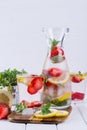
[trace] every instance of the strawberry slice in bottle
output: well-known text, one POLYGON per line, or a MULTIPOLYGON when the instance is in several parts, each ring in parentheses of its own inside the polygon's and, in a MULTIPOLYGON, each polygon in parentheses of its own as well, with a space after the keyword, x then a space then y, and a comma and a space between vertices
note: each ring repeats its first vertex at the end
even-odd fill
POLYGON ((48 71, 48 72, 50 75, 51 76, 56 77, 61 75, 62 74, 62 70, 58 68, 50 68, 48 71))

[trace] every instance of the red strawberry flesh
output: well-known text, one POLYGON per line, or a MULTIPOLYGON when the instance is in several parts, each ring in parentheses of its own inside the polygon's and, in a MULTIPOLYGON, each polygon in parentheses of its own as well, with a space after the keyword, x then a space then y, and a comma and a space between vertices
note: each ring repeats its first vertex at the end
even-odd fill
POLYGON ((75 75, 71 78, 71 80, 72 82, 77 83, 81 82, 82 80, 79 76, 75 75))
POLYGON ((37 77, 33 79, 31 83, 34 88, 36 91, 41 89, 43 85, 43 81, 42 77, 37 77))
POLYGON ((58 55, 64 55, 64 53, 63 49, 59 48, 61 47, 54 46, 51 52, 51 56, 49 57, 52 57, 58 55))
POLYGON ((7 104, 1 103, 0 104, 0 119, 4 119, 7 118, 8 114, 10 113, 10 109, 7 104))
POLYGON ((83 100, 85 95, 84 93, 78 92, 73 92, 72 95, 72 100, 76 100, 74 99, 79 100, 83 100))
POLYGON ((31 83, 30 86, 29 84, 27 89, 28 93, 32 95, 37 93, 37 91, 33 86, 31 83))
POLYGON ((61 75, 62 74, 62 70, 58 68, 52 68, 48 70, 48 72, 50 75, 51 76, 56 77, 61 75))

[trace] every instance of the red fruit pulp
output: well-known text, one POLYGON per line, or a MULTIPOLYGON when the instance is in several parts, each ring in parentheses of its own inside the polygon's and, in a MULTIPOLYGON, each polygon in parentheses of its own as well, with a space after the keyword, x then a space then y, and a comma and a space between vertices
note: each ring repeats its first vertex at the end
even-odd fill
POLYGON ((39 101, 37 101, 29 102, 25 100, 22 100, 22 105, 26 104, 26 105, 28 108, 39 107, 43 104, 39 101))
POLYGON ((72 100, 76 100, 75 99, 79 100, 83 100, 85 95, 84 93, 78 92, 73 92, 72 95, 72 100))
POLYGON ((3 103, 0 103, 0 119, 8 118, 7 117, 10 112, 10 109, 7 104, 3 103))
POLYGON ((32 95, 37 93, 37 91, 33 86, 32 84, 29 84, 27 89, 28 93, 32 95))
POLYGON ((34 88, 36 91, 41 89, 43 85, 43 81, 42 77, 37 77, 33 79, 31 83, 34 88))
POLYGON ((62 74, 62 70, 58 68, 52 68, 48 70, 48 72, 50 75, 51 76, 56 77, 61 75, 62 74))
POLYGON ((51 52, 51 56, 49 57, 51 57, 61 54, 59 55, 64 55, 64 51, 59 47, 55 46, 55 48, 54 46, 51 52))
POLYGON ((75 75, 71 78, 71 80, 72 82, 77 83, 81 82, 82 80, 79 76, 75 75))
POLYGON ((33 107, 40 107, 42 105, 40 101, 34 101, 30 103, 29 107, 33 105, 33 107))

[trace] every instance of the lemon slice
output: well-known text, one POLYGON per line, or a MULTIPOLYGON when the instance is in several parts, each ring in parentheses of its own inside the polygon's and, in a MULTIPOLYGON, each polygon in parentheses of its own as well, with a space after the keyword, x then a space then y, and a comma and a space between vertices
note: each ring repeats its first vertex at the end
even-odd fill
POLYGON ((44 115, 42 113, 41 115, 41 110, 38 111, 34 113, 34 116, 37 118, 48 118, 56 116, 58 113, 59 112, 55 109, 48 109, 52 112, 44 115))
POLYGON ((56 117, 61 117, 68 116, 69 112, 65 110, 57 110, 56 117))
POLYGON ((11 93, 7 91, 3 90, 0 90, 0 102, 3 102, 8 104, 10 108, 12 106, 13 102, 13 97, 11 93))
POLYGON ((21 76, 17 76, 16 79, 17 77, 18 82, 20 82, 20 83, 24 81, 25 77, 21 76))
POLYGON ((47 81, 53 84, 57 84, 55 85, 60 84, 65 84, 69 81, 70 77, 69 72, 64 72, 61 76, 57 77, 53 77, 49 78, 48 79, 47 81))
POLYGON ((66 100, 70 98, 71 97, 71 93, 69 92, 68 92, 63 95, 54 99, 53 98, 53 102, 56 102, 66 100))

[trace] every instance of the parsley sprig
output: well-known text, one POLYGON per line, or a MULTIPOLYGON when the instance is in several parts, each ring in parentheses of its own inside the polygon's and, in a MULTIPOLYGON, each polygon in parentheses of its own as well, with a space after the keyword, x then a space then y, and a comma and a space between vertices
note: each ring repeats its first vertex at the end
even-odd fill
POLYGON ((24 69, 20 71, 19 71, 16 69, 10 70, 12 69, 6 69, 8 70, 4 70, 3 72, 0 72, 0 86, 4 86, 2 87, 9 86, 13 86, 17 85, 17 81, 16 76, 19 74, 26 74, 27 73, 24 69))

